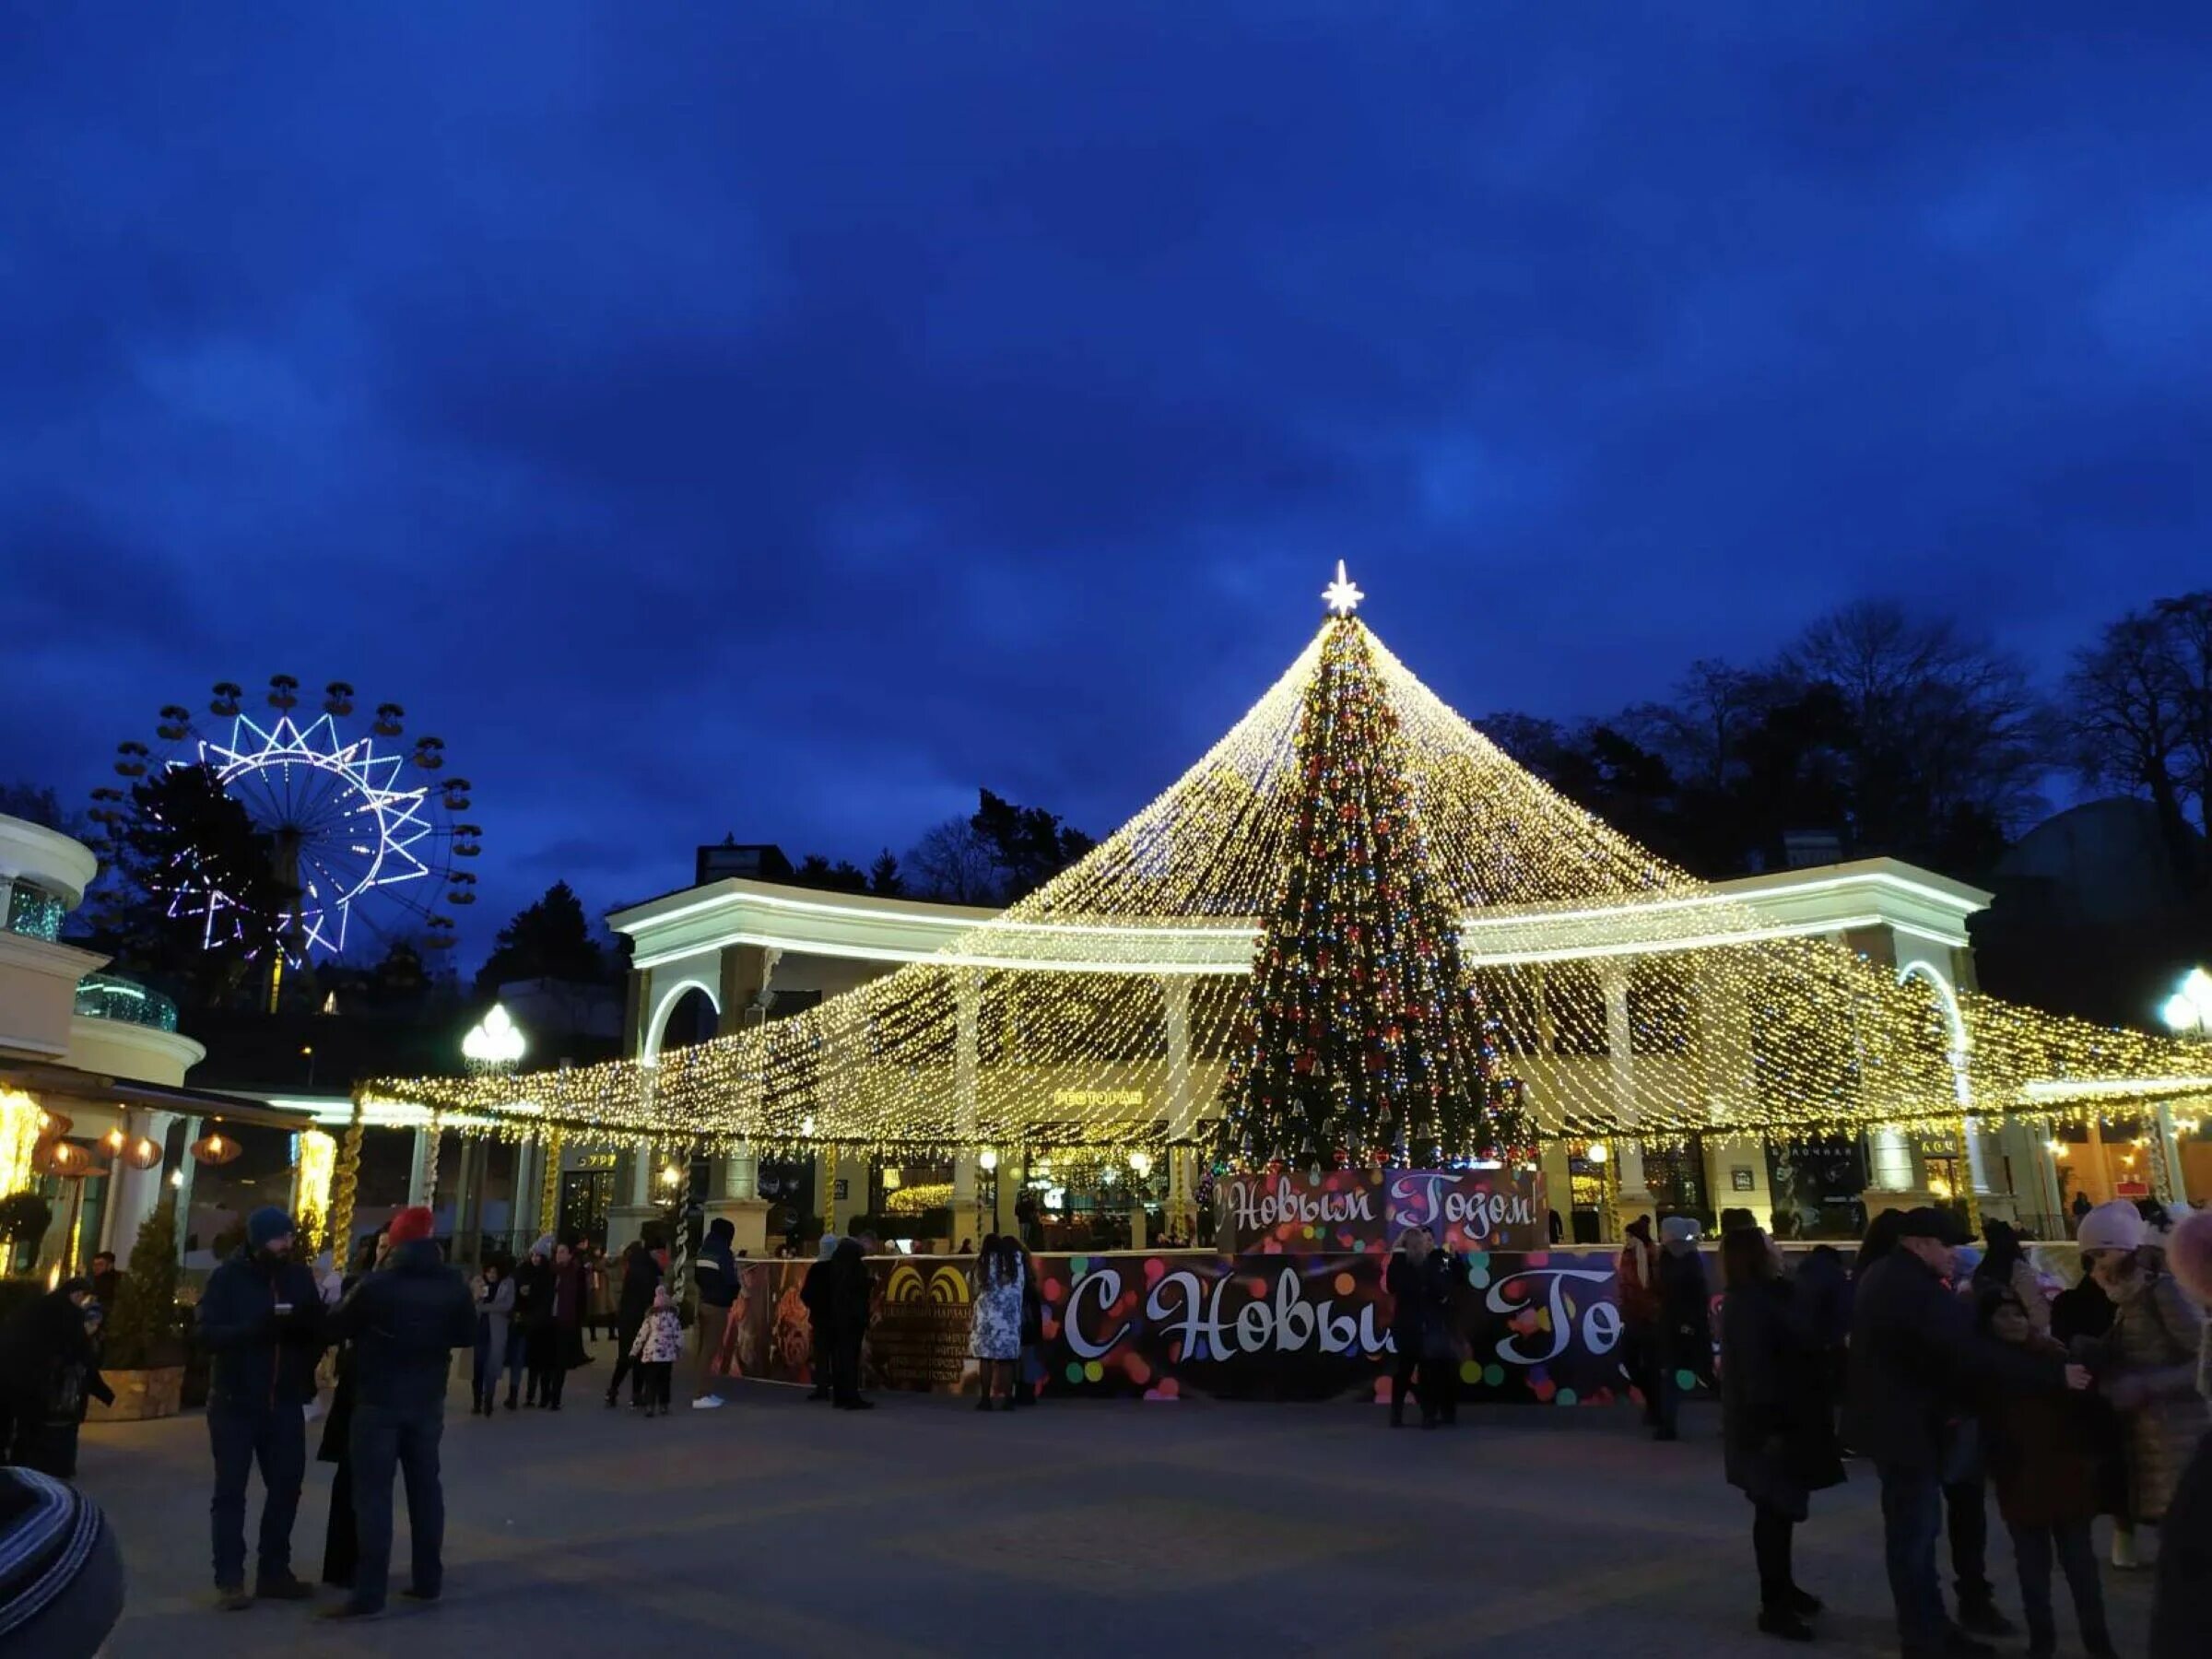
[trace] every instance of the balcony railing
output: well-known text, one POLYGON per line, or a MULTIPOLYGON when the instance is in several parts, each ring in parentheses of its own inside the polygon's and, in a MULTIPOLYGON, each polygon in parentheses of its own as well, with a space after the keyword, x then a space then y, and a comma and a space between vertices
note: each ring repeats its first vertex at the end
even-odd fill
POLYGON ((177 1006, 167 996, 125 979, 101 972, 86 975, 76 986, 74 1011, 77 1016, 132 1023, 172 1033, 178 1028, 177 1006))

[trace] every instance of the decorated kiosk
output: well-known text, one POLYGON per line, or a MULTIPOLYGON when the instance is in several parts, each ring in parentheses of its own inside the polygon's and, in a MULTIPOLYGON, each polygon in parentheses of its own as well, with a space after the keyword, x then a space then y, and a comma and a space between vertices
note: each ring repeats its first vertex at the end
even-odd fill
MULTIPOLYGON (((1790 884, 1706 884, 1658 858, 1547 787, 1446 707, 1354 615, 1361 596, 1339 568, 1324 629, 1253 710, 1172 786, 1074 866, 1002 914, 960 914, 927 950, 880 945, 888 971, 786 1018, 769 1018, 775 950, 761 929, 802 912, 857 941, 912 938, 919 905, 854 911, 743 881, 626 912, 656 929, 634 1004, 661 1006, 660 975, 718 966, 724 1033, 686 1047, 657 1047, 657 1025, 635 1058, 564 1071, 380 1081, 362 1098, 410 1101, 543 1148, 609 1147, 623 1159, 635 1214, 651 1214, 654 1171, 710 1164, 759 1254, 763 1168, 811 1167, 821 1222, 842 1222, 834 1192, 854 1172, 941 1171, 946 1243, 1016 1228, 1041 1244, 1033 1199, 1073 1168, 1161 1178, 1163 1230, 1206 1249, 1096 1251, 1043 1252, 1049 1387, 1159 1396, 1198 1392, 1312 1397, 1371 1390, 1387 1348, 1382 1264, 1414 1212, 1458 1230, 1470 1389, 1572 1404, 1618 1392, 1609 1250, 1553 1249, 1548 1217, 1588 1182, 1601 1239, 1656 1204, 1648 1169, 1688 1146, 1736 1171, 1761 1219, 1784 1213, 1786 1173, 1848 1152, 1869 1170, 1867 1203, 1996 1202, 1994 1135, 2040 1150, 2053 1123, 2124 1110, 2155 1127, 2157 1158, 2179 1171, 2179 1112, 2212 1091, 2212 1065, 2183 1043, 2037 1014, 1972 991, 1957 886, 1886 862, 1790 884), (1951 921, 1874 929, 1833 900, 1911 887, 1951 921), (705 924, 745 905, 762 924, 708 940, 705 924)), ((870 1365, 879 1384, 965 1386, 965 1265, 950 1258, 883 1257, 870 1365)), ((805 1381, 797 1263, 754 1267, 731 1357, 747 1375, 805 1381)), ((2031 1198, 2003 1201, 2055 1216, 2046 1163, 2031 1198)))

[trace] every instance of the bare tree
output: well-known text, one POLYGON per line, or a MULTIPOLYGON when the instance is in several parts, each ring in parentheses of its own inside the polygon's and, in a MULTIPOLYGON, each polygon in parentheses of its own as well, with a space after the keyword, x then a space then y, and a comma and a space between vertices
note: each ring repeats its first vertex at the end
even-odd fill
POLYGON ((1719 659, 1698 659, 1674 686, 1671 704, 1636 704, 1611 724, 1665 759, 1676 777, 1684 782, 1712 790, 1723 789, 1741 772, 1741 743, 1778 700, 1778 680, 1771 673, 1737 668, 1719 659))
POLYGON ((2053 721, 2018 658, 1963 631, 1952 618, 1913 618, 1894 602, 1868 601, 1847 606, 1815 623, 1782 658, 1782 671, 1807 684, 1826 684, 1840 696, 1857 731, 1853 782, 1861 840, 1910 847, 1915 825, 1942 836, 1971 818, 1999 831, 2011 831, 2043 808, 2038 783, 2052 763, 2053 721))
POLYGON ((2207 795, 2212 789, 2212 590, 2159 602, 2109 623, 2097 643, 2078 653, 2066 680, 2066 718, 2077 770, 2090 782, 2145 794, 2154 806, 2174 869, 2185 876, 2195 863, 2198 833, 2209 829, 2207 795))
POLYGON ((953 817, 925 831, 902 863, 910 893, 945 902, 980 905, 996 902, 999 896, 999 875, 993 849, 967 817, 953 817))

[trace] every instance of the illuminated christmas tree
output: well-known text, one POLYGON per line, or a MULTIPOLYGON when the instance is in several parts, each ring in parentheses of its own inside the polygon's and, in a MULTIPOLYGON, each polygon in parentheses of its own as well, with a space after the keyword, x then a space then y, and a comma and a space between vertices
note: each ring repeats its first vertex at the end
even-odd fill
POLYGON ((1432 875, 1408 768, 1406 746, 1362 625, 1350 614, 1361 596, 1341 567, 1326 597, 1335 615, 1305 691, 1296 738, 1298 815, 1272 903, 1264 920, 1224 1090, 1223 1152, 1247 1168, 1280 1159, 1299 1166, 1386 1161, 1430 1167, 1453 1159, 1498 1153, 1524 1140, 1512 1081, 1502 1076, 1478 995, 1462 971, 1450 890, 1432 875))

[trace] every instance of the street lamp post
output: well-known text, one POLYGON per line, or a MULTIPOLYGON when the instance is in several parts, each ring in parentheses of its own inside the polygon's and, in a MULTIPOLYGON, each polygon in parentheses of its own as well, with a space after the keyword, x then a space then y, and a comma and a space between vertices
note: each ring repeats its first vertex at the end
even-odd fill
MULTIPOLYGON (((495 1003, 480 1021, 463 1037, 462 1053, 470 1069, 480 1076, 506 1076, 517 1070, 527 1051, 527 1039, 501 1004, 495 1003)), ((468 1143, 465 1141, 461 1189, 456 1207, 456 1254, 462 1237, 470 1240, 469 1259, 473 1261, 481 1250, 480 1213, 472 1227, 469 1210, 481 1187, 480 1172, 473 1192, 469 1175, 473 1156, 468 1143)), ((437 1128, 434 1123, 427 1153, 426 1203, 434 1204, 438 1147, 437 1128)))
MULTIPOLYGON (((2177 1035, 2203 1041, 2212 1041, 2212 973, 2199 966, 2190 971, 2160 1008, 2161 1018, 2177 1035)), ((2158 1149, 2171 1191, 2159 1194, 2170 1201, 2186 1202, 2188 1196, 2182 1172, 2178 1137, 2171 1106, 2162 1101, 2157 1107, 2158 1149)))

